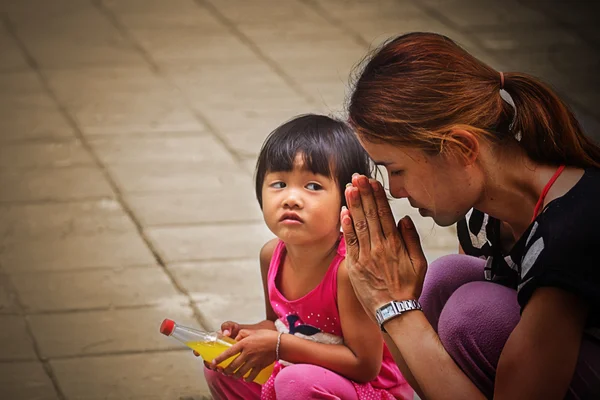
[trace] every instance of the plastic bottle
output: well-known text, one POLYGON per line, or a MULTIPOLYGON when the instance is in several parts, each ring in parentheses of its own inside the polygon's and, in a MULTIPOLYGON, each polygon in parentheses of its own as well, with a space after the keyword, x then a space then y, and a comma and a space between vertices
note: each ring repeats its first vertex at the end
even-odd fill
MULTIPOLYGON (((160 326, 160 332, 167 336, 173 337, 198 353, 204 361, 210 362, 227 349, 237 342, 233 339, 216 332, 210 332, 202 331, 187 327, 181 326, 169 319, 165 319, 160 326)), ((253 381, 262 385, 268 380, 273 370, 273 363, 261 371, 253 381)), ((223 368, 227 367, 236 357, 236 354, 217 365, 223 368)), ((248 372, 245 377, 249 376, 248 372)))

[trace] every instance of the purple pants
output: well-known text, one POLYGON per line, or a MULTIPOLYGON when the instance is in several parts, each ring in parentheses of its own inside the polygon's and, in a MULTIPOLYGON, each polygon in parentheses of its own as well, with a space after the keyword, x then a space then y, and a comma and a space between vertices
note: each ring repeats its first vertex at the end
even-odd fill
MULTIPOLYGON (((495 283, 484 281, 483 272, 485 261, 481 259, 464 255, 449 255, 436 260, 429 266, 420 300, 426 316, 438 334, 444 347, 463 371, 488 398, 492 398, 497 364, 502 350, 509 336, 520 319, 520 308, 518 304, 516 291, 495 283)), ((577 366, 566 399, 600 399, 600 341, 586 335, 582 342, 577 366)))

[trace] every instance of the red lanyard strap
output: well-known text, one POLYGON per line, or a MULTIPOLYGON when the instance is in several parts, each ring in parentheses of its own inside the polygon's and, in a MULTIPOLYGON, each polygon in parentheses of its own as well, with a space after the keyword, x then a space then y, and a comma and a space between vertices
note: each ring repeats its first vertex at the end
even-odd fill
POLYGON ((534 221, 540 212, 543 206, 545 198, 548 192, 557 179, 563 171, 565 169, 565 165, 561 165, 547 183, 543 189, 543 190, 534 209, 534 213, 533 215, 532 222, 534 221))

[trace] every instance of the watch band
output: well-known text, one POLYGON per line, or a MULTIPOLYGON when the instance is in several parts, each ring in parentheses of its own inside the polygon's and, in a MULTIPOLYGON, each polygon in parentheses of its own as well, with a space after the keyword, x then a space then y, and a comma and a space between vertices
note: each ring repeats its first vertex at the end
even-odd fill
POLYGON ((417 310, 422 310, 420 303, 416 300, 404 300, 400 301, 392 301, 386 304, 379 308, 376 312, 376 319, 379 324, 382 331, 386 332, 384 325, 386 322, 408 311, 417 310))

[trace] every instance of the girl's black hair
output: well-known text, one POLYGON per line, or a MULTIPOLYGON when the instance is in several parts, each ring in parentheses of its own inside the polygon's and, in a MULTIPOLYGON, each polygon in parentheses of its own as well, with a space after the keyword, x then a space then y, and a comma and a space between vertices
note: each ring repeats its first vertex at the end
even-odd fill
POLYGON ((362 147, 352 129, 343 122, 327 116, 312 114, 304 114, 296 117, 280 126, 271 132, 263 144, 257 161, 255 173, 255 187, 257 199, 262 209, 262 188, 265 176, 269 172, 292 171, 295 158, 300 153, 304 159, 304 167, 316 174, 320 174, 332 178, 337 182, 341 195, 342 205, 346 205, 344 193, 346 184, 351 182, 353 172, 371 177, 374 167, 367 153, 362 147))

